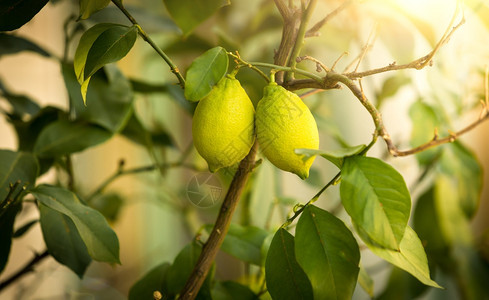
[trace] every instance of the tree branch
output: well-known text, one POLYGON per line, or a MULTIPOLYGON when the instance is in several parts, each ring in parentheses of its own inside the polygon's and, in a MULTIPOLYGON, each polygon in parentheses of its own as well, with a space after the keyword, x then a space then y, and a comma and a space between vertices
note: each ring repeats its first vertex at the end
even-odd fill
POLYGON ((182 167, 190 169, 197 171, 205 171, 200 169, 196 166, 191 164, 186 164, 181 160, 174 162, 165 163, 161 164, 154 164, 127 169, 123 169, 124 163, 122 159, 116 172, 106 179, 103 183, 99 185, 99 187, 86 198, 86 202, 90 203, 93 198, 100 193, 109 185, 115 180, 122 176, 147 172, 153 171, 159 169, 182 167))
POLYGON ((465 23, 465 19, 463 16, 460 22, 456 25, 452 27, 453 24, 457 15, 455 13, 445 33, 431 52, 424 56, 418 59, 406 64, 398 65, 394 62, 388 65, 383 67, 361 72, 356 72, 344 73, 344 75, 351 79, 357 79, 372 75, 386 72, 390 71, 408 69, 415 69, 420 70, 427 66, 432 64, 432 60, 435 55, 444 44, 446 44, 456 30, 465 23))
POLYGON ((0 282, 0 292, 11 284, 29 273, 34 271, 34 266, 41 262, 43 260, 50 255, 46 249, 45 251, 39 254, 35 252, 35 256, 23 267, 6 279, 4 281, 0 282))
POLYGON ((183 89, 185 86, 185 80, 181 74, 177 66, 173 62, 149 36, 141 27, 135 19, 126 9, 123 5, 121 0, 111 0, 123 13, 130 21, 132 23, 136 26, 141 37, 163 58, 170 68, 171 72, 176 76, 179 82, 179 84, 183 89))
POLYGON ((192 272, 180 294, 180 299, 185 300, 190 300, 195 299, 205 279, 225 237, 229 228, 233 214, 238 203, 248 178, 254 166, 257 149, 257 142, 255 142, 247 156, 241 162, 228 190, 213 228, 208 239, 204 245, 198 260, 192 272))
POLYGON ((308 30, 307 31, 305 35, 306 39, 308 37, 318 36, 319 34, 319 30, 331 19, 337 15, 343 10, 350 5, 353 1, 354 0, 345 0, 343 3, 334 10, 327 15, 321 20, 314 25, 308 30))
MULTIPOLYGON (((300 18, 300 10, 294 10, 290 9, 284 4, 282 0, 275 0, 276 5, 283 18, 283 24, 281 41, 279 47, 274 56, 274 61, 276 65, 285 66, 289 59, 290 53, 297 35, 297 30, 296 28, 300 18)), ((283 81, 284 73, 279 71, 276 75, 276 82, 280 85, 283 81)))
MULTIPOLYGON (((436 133, 431 141, 409 150, 401 151, 396 147, 384 125, 380 112, 376 108, 366 97, 362 90, 351 80, 342 75, 337 76, 339 82, 344 83, 368 111, 372 118, 376 128, 373 139, 374 141, 379 136, 383 138, 387 146, 389 153, 395 157, 412 155, 421 152, 430 148, 444 144, 453 142, 462 135, 470 131, 489 118, 489 109, 486 103, 483 102, 483 110, 481 115, 477 120, 461 130, 457 132, 451 133, 446 137, 440 139, 436 133)), ((486 85, 486 91, 488 88, 486 85)))

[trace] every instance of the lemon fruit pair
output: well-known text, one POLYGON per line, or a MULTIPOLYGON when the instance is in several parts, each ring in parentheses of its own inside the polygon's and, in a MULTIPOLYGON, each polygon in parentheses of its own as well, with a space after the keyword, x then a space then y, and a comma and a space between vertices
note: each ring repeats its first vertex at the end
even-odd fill
POLYGON ((264 95, 257 105, 256 114, 252 103, 247 94, 233 75, 228 75, 221 79, 218 83, 205 98, 200 101, 194 113, 192 129, 195 147, 199 153, 208 163, 210 171, 214 172, 221 168, 231 166, 243 159, 249 152, 254 142, 255 130, 258 141, 265 157, 277 167, 283 170, 297 174, 301 179, 307 178, 314 158, 296 154, 295 149, 301 148, 318 149, 319 144, 318 129, 314 118, 308 108, 297 95, 272 82, 264 88, 264 95))

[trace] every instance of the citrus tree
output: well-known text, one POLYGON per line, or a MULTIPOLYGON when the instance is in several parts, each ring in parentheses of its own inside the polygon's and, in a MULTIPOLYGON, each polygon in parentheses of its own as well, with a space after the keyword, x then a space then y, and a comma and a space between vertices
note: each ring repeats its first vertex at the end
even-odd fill
MULTIPOLYGON (((478 212, 483 182, 481 165, 467 144, 459 138, 489 119, 488 72, 479 60, 477 68, 470 65, 471 82, 450 78, 444 60, 436 61, 462 28, 467 16, 487 27, 489 9, 483 1, 451 2, 454 13, 444 18, 447 22, 435 28, 394 1, 222 1, 163 0, 166 11, 160 15, 150 8, 133 7, 119 0, 80 0, 78 16, 66 15, 64 57, 57 57, 14 31, 30 21, 49 1, 9 0, 0 3, 0 56, 29 51, 57 61, 69 98, 68 109, 40 105, 28 96, 18 94, 0 82, 2 113, 18 137, 18 148, 0 150, 0 270, 5 270, 14 240, 40 224, 46 250, 27 259, 27 265, 0 281, 0 290, 12 285, 49 256, 82 278, 92 261, 121 265, 118 237, 112 227, 125 201, 123 195, 107 191, 108 186, 121 176, 157 171, 164 177, 169 169, 183 168, 206 173, 205 180, 197 178, 195 187, 202 187, 214 173, 227 190, 211 223, 200 220, 190 231, 191 237, 172 262, 161 262, 140 278, 135 278, 127 296, 131 299, 347 299, 365 297, 387 299, 435 298, 450 295, 463 299, 486 299, 489 295, 488 235, 474 235, 470 222, 478 212), (115 173, 106 180, 83 190, 72 174, 77 165, 73 158, 83 151, 121 136, 146 149, 152 163, 128 169, 122 159, 115 173), (174 108, 192 117, 192 144, 182 151, 175 143, 176 129, 153 126, 143 118, 137 104, 141 97, 162 93, 179 105, 174 108), (130 53, 137 40, 145 42, 159 59, 163 81, 153 82, 127 77, 116 63, 130 53), (394 114, 385 108, 404 91, 418 89, 408 110, 410 119, 400 126, 410 132, 399 139, 391 135, 382 114, 394 114), (241 261, 245 269, 233 280, 223 280, 217 274, 227 266, 214 263, 219 250, 241 261), (369 116, 369 124, 358 123, 347 108, 341 118, 332 117, 332 110, 353 99, 369 116), (381 267, 392 271, 380 282, 382 289, 374 289, 375 267, 366 267, 371 253, 381 259, 381 267), (408 185, 395 163, 406 156, 412 157, 417 171, 408 185), (156 14, 167 28, 153 34, 173 37, 156 43, 145 26, 156 14), (316 191, 310 195, 289 197, 283 183, 293 181, 316 191), (40 217, 23 225, 15 220, 25 206, 34 204, 40 217), (420 88, 414 77, 419 72, 443 77, 427 87, 420 88), (357 143, 341 127, 347 125, 368 130, 357 143), (41 183, 36 180, 53 169, 57 179, 41 183), (369 55, 378 44, 385 52, 382 58, 369 55), (177 159, 169 160, 165 152, 170 150, 177 159), (478 110, 476 118, 460 120, 478 110), (284 181, 283 176, 290 173, 298 176, 284 181), (415 49, 420 43, 424 51, 421 55, 415 49)), ((204 198, 196 199, 193 206, 185 205, 182 210, 202 210, 204 198)), ((212 185, 206 196, 216 199, 212 185)))

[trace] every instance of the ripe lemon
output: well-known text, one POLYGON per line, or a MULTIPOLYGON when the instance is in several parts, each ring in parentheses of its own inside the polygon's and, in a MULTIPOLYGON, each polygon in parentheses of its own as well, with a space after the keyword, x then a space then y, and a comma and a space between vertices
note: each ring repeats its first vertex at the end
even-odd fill
POLYGON ((306 179, 309 175, 309 170, 315 158, 314 156, 307 158, 302 155, 298 155, 294 151, 299 148, 318 149, 319 145, 319 138, 317 126, 314 118, 308 108, 296 94, 288 91, 274 82, 272 82, 264 88, 264 94, 262 99, 258 103, 256 111, 256 130, 257 138, 263 153, 268 160, 277 167, 283 170, 297 174, 302 179, 306 179))
POLYGON ((233 165, 241 160, 249 153, 254 141, 254 115, 255 111, 252 102, 238 81, 233 75, 227 75, 214 86, 210 93, 198 103, 193 117, 192 132, 195 146, 200 155, 207 161, 210 171, 214 172, 221 168, 233 165))

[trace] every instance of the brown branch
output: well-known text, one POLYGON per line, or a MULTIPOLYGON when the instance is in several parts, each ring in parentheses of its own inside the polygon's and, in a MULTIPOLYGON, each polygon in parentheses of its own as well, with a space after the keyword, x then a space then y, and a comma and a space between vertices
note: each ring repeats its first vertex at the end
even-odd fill
POLYGON ((204 245, 198 260, 180 295, 179 299, 186 300, 191 300, 195 298, 209 271, 224 239, 227 233, 235 209, 248 178, 254 166, 257 149, 256 141, 246 158, 242 160, 236 173, 231 183, 220 210, 219 214, 208 239, 204 245))
POLYGON ((456 30, 465 23, 465 19, 463 16, 460 22, 456 25, 452 27, 453 24, 457 15, 456 13, 455 13, 445 33, 431 52, 424 56, 418 59, 406 64, 398 65, 394 62, 386 66, 362 72, 356 72, 344 73, 344 75, 351 79, 356 79, 361 78, 372 75, 386 72, 390 71, 406 69, 415 69, 420 70, 427 66, 432 64, 432 60, 435 55, 444 44, 446 44, 456 30))
POLYGON ((274 0, 275 5, 279 11, 281 15, 284 20, 288 20, 290 17, 291 11, 283 1, 284 0, 274 0))
POLYGON ((485 121, 489 119, 489 113, 486 111, 480 118, 466 127, 459 131, 454 133, 451 133, 446 137, 439 139, 436 133, 431 141, 430 141, 417 147, 407 150, 402 151, 398 150, 396 146, 395 146, 390 138, 384 139, 388 147, 389 151, 392 155, 396 157, 401 156, 406 156, 418 153, 426 150, 433 147, 448 143, 452 143, 462 135, 472 130, 485 121))
MULTIPOLYGON (((274 56, 274 63, 277 65, 282 66, 286 65, 297 37, 297 31, 298 33, 297 25, 300 19, 300 10, 290 10, 289 8, 285 7, 287 9, 287 13, 282 13, 283 8, 278 8, 282 15, 284 23, 283 25, 281 41, 279 47, 274 56)), ((275 81, 280 85, 284 80, 284 72, 276 72, 275 81)), ((277 7, 279 7, 277 3, 283 3, 279 0, 275 0, 277 7)))
POLYGON ((430 148, 444 144, 453 142, 462 135, 472 130, 483 122, 489 119, 489 114, 488 107, 483 103, 483 114, 474 122, 461 130, 457 132, 451 133, 446 137, 440 139, 436 133, 433 139, 426 143, 412 149, 402 151, 397 148, 393 142, 386 128, 383 123, 382 116, 375 106, 368 100, 363 92, 355 82, 338 73, 335 77, 340 82, 346 85, 367 110, 372 118, 376 128, 373 139, 375 141, 378 136, 382 137, 387 146, 389 153, 395 157, 412 155, 426 150, 430 148))
POLYGON ((328 22, 334 17, 347 7, 354 1, 351 0, 345 0, 343 3, 334 10, 327 15, 321 20, 314 25, 308 30, 307 31, 305 35, 306 39, 308 37, 318 36, 319 34, 319 30, 328 22))
POLYGON ((34 271, 34 266, 35 266, 47 257, 49 256, 48 250, 46 250, 40 254, 36 253, 35 252, 35 256, 23 267, 15 273, 13 274, 8 278, 1 282, 0 283, 0 291, 1 291, 16 281, 29 273, 34 271))
POLYGON ((471 124, 459 131, 454 133, 450 133, 446 138, 439 139, 436 131, 432 140, 426 143, 412 149, 403 151, 399 151, 387 134, 387 139, 384 138, 387 144, 390 153, 394 156, 405 156, 414 154, 428 149, 442 144, 454 142, 457 138, 466 133, 472 130, 489 118, 489 67, 487 67, 485 72, 484 81, 485 97, 485 101, 481 100, 482 108, 481 114, 477 120, 471 124))

